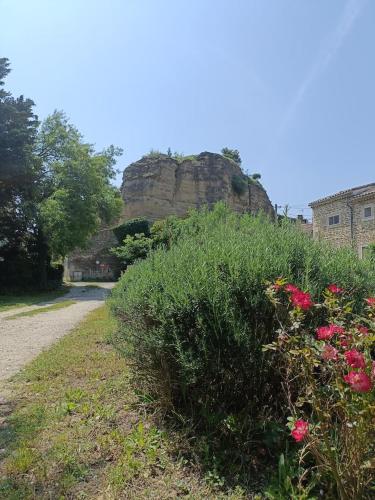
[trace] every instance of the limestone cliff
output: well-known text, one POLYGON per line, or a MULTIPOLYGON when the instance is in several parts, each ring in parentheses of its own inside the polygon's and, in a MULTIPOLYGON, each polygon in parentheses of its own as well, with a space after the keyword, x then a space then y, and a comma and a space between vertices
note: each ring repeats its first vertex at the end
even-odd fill
MULTIPOLYGON (((170 215, 184 216, 190 208, 198 208, 205 205, 211 206, 219 201, 224 201, 234 210, 241 213, 246 212, 256 213, 262 211, 274 217, 274 210, 266 192, 258 182, 249 182, 239 166, 221 155, 205 152, 195 156, 175 159, 165 155, 149 155, 130 165, 124 171, 121 190, 124 201, 124 212, 119 222, 137 217, 144 217, 151 221, 162 219, 170 215)), ((65 262, 65 278, 70 279, 114 279, 119 272, 119 266, 114 257, 107 250, 118 243, 111 228, 103 228, 91 241, 87 249, 75 251, 65 262)))
POLYGON ((245 177, 240 168, 232 161, 218 154, 205 152, 198 155, 178 160, 165 155, 147 156, 127 167, 123 173, 122 195, 125 203, 124 218, 129 219, 142 216, 150 220, 160 219, 172 214, 183 216, 191 208, 196 208, 206 205, 210 206, 223 199, 234 211, 243 212, 249 211, 255 213, 261 210, 273 216, 273 207, 265 191, 259 183, 252 183, 248 185, 245 177), (233 180, 242 181, 242 189, 236 192, 233 186, 233 180))

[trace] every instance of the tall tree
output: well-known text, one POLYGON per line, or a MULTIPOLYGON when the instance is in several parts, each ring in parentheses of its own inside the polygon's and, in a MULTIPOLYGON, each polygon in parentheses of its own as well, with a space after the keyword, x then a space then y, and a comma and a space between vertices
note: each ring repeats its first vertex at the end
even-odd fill
POLYGON ((77 129, 71 125, 63 112, 55 112, 44 121, 40 127, 33 109, 34 104, 31 100, 20 97, 16 99, 3 90, 4 79, 9 72, 9 63, 7 59, 0 59, 0 287, 15 282, 20 275, 23 281, 38 282, 40 286, 45 286, 51 258, 61 258, 75 248, 84 246, 88 239, 102 223, 107 223, 120 214, 122 203, 120 192, 110 184, 115 175, 114 165, 117 157, 122 151, 112 146, 97 154, 92 145, 85 143, 77 129))
MULTIPOLYGON (((10 71, 8 58, 0 58, 0 65, 0 261, 6 261, 5 265, 9 263, 9 257, 12 256, 12 261, 16 262, 19 256, 26 254, 31 237, 30 216, 33 211, 30 201, 34 190, 37 167, 34 161, 33 149, 37 133, 38 122, 37 117, 33 112, 34 102, 21 96, 16 98, 3 89, 5 78, 10 71)), ((7 268, 9 273, 13 270, 8 264, 7 268)))
POLYGON ((115 175, 114 167, 117 156, 121 155, 121 150, 112 146, 99 153, 95 153, 92 146, 83 142, 82 137, 78 130, 70 124, 64 113, 60 112, 55 112, 42 124, 38 138, 36 151, 42 163, 41 167, 42 175, 40 186, 40 199, 39 203, 41 224, 48 237, 49 246, 55 257, 63 257, 75 248, 84 246, 90 236, 94 234, 102 223, 108 223, 120 213, 122 205, 122 201, 119 191, 110 184, 115 175))

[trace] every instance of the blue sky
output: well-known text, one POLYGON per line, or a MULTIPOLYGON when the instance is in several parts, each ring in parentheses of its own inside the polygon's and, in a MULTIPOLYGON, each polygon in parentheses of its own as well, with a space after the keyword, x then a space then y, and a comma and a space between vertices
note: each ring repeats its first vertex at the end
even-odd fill
POLYGON ((105 0, 0 0, 1 29, 0 34, 0 55, 10 59, 13 70, 7 80, 7 90, 35 99, 37 115, 43 118, 55 109, 63 109, 89 142, 95 143, 98 149, 112 143, 125 149, 117 167, 121 169, 153 148, 165 151, 169 148, 187 154, 205 151, 219 151, 224 146, 240 149, 244 168, 250 172, 259 172, 273 202, 293 207, 292 213, 310 214, 306 208, 310 201, 349 187, 375 181, 375 0, 105 0))

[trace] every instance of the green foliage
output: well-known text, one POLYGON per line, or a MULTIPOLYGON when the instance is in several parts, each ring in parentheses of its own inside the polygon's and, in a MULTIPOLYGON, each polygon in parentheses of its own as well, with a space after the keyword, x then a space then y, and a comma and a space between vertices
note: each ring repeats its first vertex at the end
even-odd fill
POLYGON ((213 211, 193 212, 179 228, 180 234, 169 250, 161 248, 151 252, 149 258, 138 263, 125 273, 111 296, 110 303, 113 311, 119 320, 118 347, 130 355, 148 381, 152 381, 152 389, 159 392, 176 412, 192 418, 202 426, 224 436, 241 435, 256 427, 259 419, 271 413, 275 418, 280 411, 281 395, 278 376, 274 368, 270 354, 262 352, 262 345, 272 340, 278 324, 274 311, 265 295, 265 282, 282 275, 315 295, 329 283, 336 282, 355 291, 359 300, 374 287, 375 277, 367 264, 361 261, 349 250, 336 250, 312 241, 301 232, 287 224, 276 226, 265 217, 241 216, 232 213, 219 203, 213 211), (237 424, 228 428, 228 418, 237 424))
POLYGON ((352 500, 371 497, 371 488, 375 483, 375 472, 370 464, 375 452, 374 440, 375 434, 373 425, 375 402, 373 387, 374 379, 372 354, 375 343, 375 306, 370 302, 363 310, 361 315, 354 315, 352 309, 353 295, 333 284, 322 292, 323 299, 302 309, 298 305, 304 293, 279 277, 275 283, 270 284, 267 293, 277 312, 281 328, 275 332, 275 340, 263 349, 273 351, 283 380, 282 386, 286 396, 287 406, 290 414, 287 425, 299 447, 299 462, 301 466, 297 477, 302 485, 308 476, 313 477, 327 498, 338 498, 342 500, 352 500), (316 328, 317 321, 320 327, 316 328))
POLYGON ((375 268, 375 243, 371 243, 366 249, 365 258, 369 260, 375 268))
POLYGON ((121 246, 117 247, 111 249, 111 253, 118 257, 125 267, 132 264, 135 262, 135 261, 146 258, 151 248, 153 243, 151 238, 147 237, 142 233, 140 234, 136 234, 133 236, 129 235, 125 237, 121 246))
POLYGON ((92 146, 84 143, 77 129, 71 125, 65 115, 60 112, 56 112, 45 120, 40 130, 38 149, 39 156, 43 159, 42 198, 39 205, 40 209, 40 216, 44 232, 48 237, 49 248, 55 256, 64 256, 77 247, 83 247, 90 236, 94 234, 102 222, 107 223, 119 215, 122 205, 120 192, 109 183, 115 173, 113 168, 115 157, 122 153, 112 147, 99 154, 94 153, 92 146))
POLYGON ((240 166, 242 162, 239 151, 236 149, 232 149, 225 147, 221 150, 221 154, 225 157, 228 158, 233 161, 239 166, 240 166))
POLYGON ((120 244, 122 243, 126 236, 133 236, 137 234, 143 233, 146 237, 150 237, 150 225, 147 219, 143 218, 136 218, 127 221, 124 223, 114 228, 113 231, 117 239, 120 244))
POLYGON ((304 470, 298 462, 297 457, 281 454, 279 458, 277 474, 272 477, 270 482, 264 492, 265 498, 268 500, 283 500, 287 499, 298 500, 315 500, 318 498, 312 495, 311 491, 317 486, 316 481, 312 480, 309 484, 306 484, 306 479, 303 483, 298 481, 304 470))
POLYGON ((2 58, 0 64, 0 288, 32 284, 37 287, 46 288, 48 283, 48 274, 52 273, 51 258, 60 259, 76 247, 83 247, 87 241, 96 231, 101 223, 107 223, 118 216, 121 210, 122 200, 119 191, 110 184, 114 176, 115 158, 122 152, 112 146, 97 154, 91 145, 84 143, 81 135, 62 112, 55 112, 45 120, 40 127, 36 116, 33 112, 34 101, 22 97, 16 98, 2 89, 5 77, 9 72, 9 60, 2 58))
POLYGON ((152 225, 151 230, 151 235, 153 242, 153 248, 156 248, 160 246, 165 248, 169 248, 173 243, 177 241, 183 229, 184 225, 184 219, 180 218, 176 216, 171 216, 165 219, 157 221, 152 225))
POLYGON ((239 196, 241 196, 246 193, 246 192, 248 188, 248 183, 246 178, 247 177, 234 174, 232 177, 231 182, 232 188, 235 193, 239 196))
POLYGON ((248 176, 247 177, 248 183, 251 184, 260 186, 261 185, 260 180, 261 178, 261 174, 257 173, 255 173, 248 176))
POLYGON ((131 220, 120 226, 114 229, 117 239, 123 243, 119 246, 111 249, 111 253, 118 257, 123 264, 125 268, 136 261, 147 257, 151 249, 161 246, 165 248, 169 248, 172 242, 176 241, 180 233, 184 220, 174 216, 171 216, 164 220, 158 221, 153 224, 150 231, 149 222, 145 219, 140 218, 131 220))
POLYGON ((166 155, 159 150, 154 149, 150 149, 149 153, 143 156, 146 158, 149 158, 156 159, 160 158, 166 155))

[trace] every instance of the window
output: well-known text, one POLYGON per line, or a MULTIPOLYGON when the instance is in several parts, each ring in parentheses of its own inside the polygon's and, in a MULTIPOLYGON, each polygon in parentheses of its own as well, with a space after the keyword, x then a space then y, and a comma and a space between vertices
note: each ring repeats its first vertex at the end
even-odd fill
POLYGON ((338 215, 333 215, 328 218, 328 225, 331 226, 337 225, 340 224, 340 216, 338 215))
POLYGON ((367 206, 363 208, 363 219, 366 220, 373 219, 374 217, 374 208, 371 204, 371 206, 367 206))

